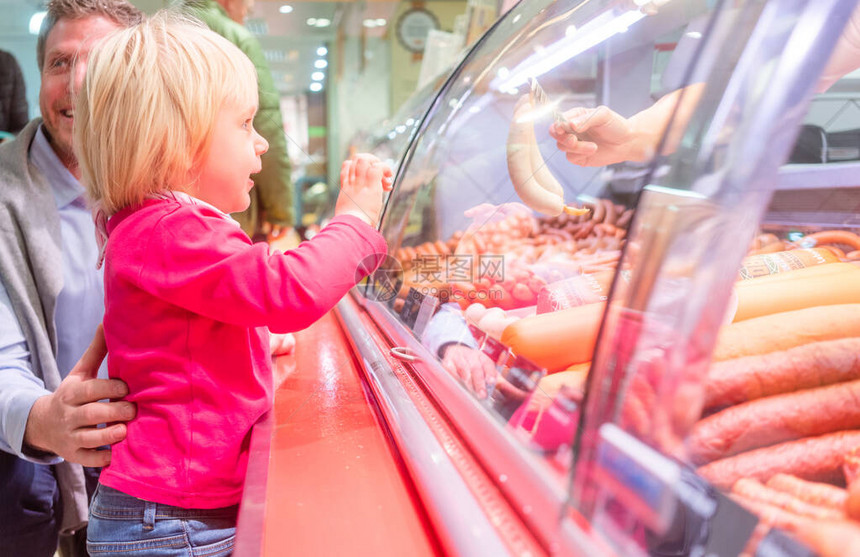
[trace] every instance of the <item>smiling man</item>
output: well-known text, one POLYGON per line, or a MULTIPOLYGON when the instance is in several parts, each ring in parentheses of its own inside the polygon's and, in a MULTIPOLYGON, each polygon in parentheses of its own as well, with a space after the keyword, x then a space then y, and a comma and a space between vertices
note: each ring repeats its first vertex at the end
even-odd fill
POLYGON ((15 139, 0 145, 0 377, 0 546, 4 555, 53 556, 62 534, 62 555, 86 555, 84 541, 89 497, 99 468, 110 462, 110 451, 98 449, 125 438, 125 422, 134 416, 134 406, 126 402, 98 402, 123 397, 128 391, 122 382, 95 378, 105 350, 100 325, 103 313, 103 280, 96 268, 97 254, 92 218, 84 200, 72 144, 73 97, 85 73, 88 56, 99 40, 116 30, 140 22, 144 15, 125 0, 51 0, 38 40, 37 55, 41 76, 39 103, 42 116, 30 122, 15 139), (110 427, 96 428, 99 423, 111 423, 110 427))

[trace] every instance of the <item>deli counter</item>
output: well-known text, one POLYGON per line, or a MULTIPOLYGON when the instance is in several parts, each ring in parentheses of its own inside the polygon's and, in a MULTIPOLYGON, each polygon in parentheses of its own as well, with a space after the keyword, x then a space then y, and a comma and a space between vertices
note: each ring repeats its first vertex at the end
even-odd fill
POLYGON ((279 387, 273 410, 255 430, 237 537, 236 555, 714 555, 860 555, 860 347, 860 121, 851 121, 852 93, 860 88, 850 72, 835 84, 818 80, 847 51, 844 42, 854 32, 856 0, 523 0, 506 13, 472 48, 452 73, 408 105, 410 130, 397 145, 396 177, 379 227, 390 247, 385 263, 323 319, 298 335, 296 354, 276 360, 279 387))

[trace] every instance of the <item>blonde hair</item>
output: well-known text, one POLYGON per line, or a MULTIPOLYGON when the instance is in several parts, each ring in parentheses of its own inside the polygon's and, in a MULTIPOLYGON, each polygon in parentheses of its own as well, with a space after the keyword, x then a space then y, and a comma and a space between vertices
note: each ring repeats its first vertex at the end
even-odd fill
POLYGON ((107 217, 126 207, 140 204, 149 195, 171 190, 186 190, 195 180, 196 166, 206 157, 217 114, 225 103, 257 102, 256 71, 251 61, 234 45, 197 21, 166 9, 138 25, 112 33, 90 53, 86 75, 76 103, 74 125, 74 144, 83 182, 92 201, 100 203, 107 217))

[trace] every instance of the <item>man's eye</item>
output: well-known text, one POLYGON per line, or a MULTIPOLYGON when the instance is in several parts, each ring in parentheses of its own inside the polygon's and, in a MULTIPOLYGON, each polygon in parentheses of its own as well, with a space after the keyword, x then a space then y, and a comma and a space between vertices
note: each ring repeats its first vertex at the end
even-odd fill
POLYGON ((65 68, 69 63, 67 59, 63 58, 59 58, 52 60, 49 66, 53 69, 58 69, 65 68))

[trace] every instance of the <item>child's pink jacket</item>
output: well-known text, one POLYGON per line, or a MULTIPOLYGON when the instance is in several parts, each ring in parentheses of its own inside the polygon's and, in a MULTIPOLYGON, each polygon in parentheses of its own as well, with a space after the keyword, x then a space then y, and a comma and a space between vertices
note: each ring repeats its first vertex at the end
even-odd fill
POLYGON ((131 392, 126 399, 137 404, 137 417, 128 424, 127 438, 112 447, 112 462, 101 474, 100 482, 142 499, 187 508, 219 508, 240 502, 252 426, 272 404, 273 388, 267 329, 281 333, 302 330, 321 317, 359 280, 378 265, 387 249, 379 232, 353 216, 335 217, 314 239, 285 254, 270 252, 265 244, 252 244, 239 227, 214 208, 184 200, 149 200, 138 209, 119 212, 108 221, 109 240, 106 251, 104 324, 110 376, 126 381, 131 392))

